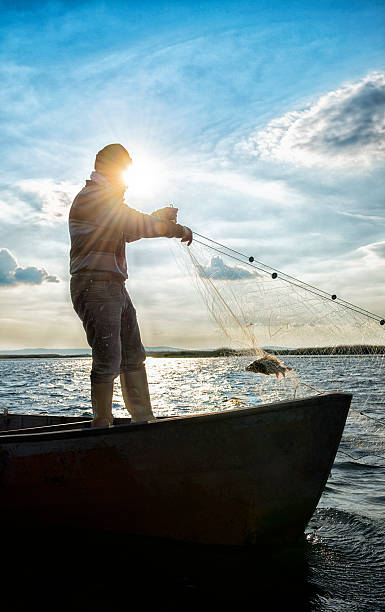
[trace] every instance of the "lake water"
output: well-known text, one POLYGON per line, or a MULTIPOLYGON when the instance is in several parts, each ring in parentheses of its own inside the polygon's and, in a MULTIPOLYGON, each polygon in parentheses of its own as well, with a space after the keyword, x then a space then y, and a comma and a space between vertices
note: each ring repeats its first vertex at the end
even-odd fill
MULTIPOLYGON (((377 357, 284 357, 285 364, 292 367, 295 373, 284 381, 245 372, 243 368, 249 362, 249 358, 147 358, 147 370, 154 411, 159 416, 219 410, 241 405, 251 405, 284 397, 309 395, 320 390, 339 390, 353 393, 352 407, 332 472, 317 509, 307 528, 303 564, 298 571, 291 563, 290 580, 270 572, 270 581, 260 574, 247 575, 247 585, 236 584, 240 600, 244 588, 261 602, 263 598, 271 602, 269 606, 254 609, 285 609, 287 603, 298 610, 331 611, 385 611, 385 436, 384 359, 377 357), (280 591, 280 608, 273 607, 280 591)), ((89 386, 90 359, 43 359, 0 359, 1 391, 1 410, 6 406, 10 412, 22 412, 40 414, 90 415, 89 386)), ((182 582, 175 583, 169 576, 169 591, 178 588, 183 602, 203 595, 198 573, 187 569, 182 582)), ((224 568, 215 582, 211 580, 211 595, 215 596, 227 591, 229 576, 224 568)), ((118 382, 116 381, 114 400, 114 416, 126 416, 118 382)), ((151 568, 152 573, 160 570, 160 566, 151 568)))

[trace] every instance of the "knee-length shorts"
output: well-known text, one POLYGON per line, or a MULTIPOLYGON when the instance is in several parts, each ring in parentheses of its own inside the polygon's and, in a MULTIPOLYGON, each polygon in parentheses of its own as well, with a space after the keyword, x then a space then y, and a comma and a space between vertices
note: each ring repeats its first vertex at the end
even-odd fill
POLYGON ((96 383, 113 381, 119 374, 125 371, 134 371, 142 368, 145 360, 145 351, 142 343, 135 309, 125 288, 124 281, 112 275, 103 279, 87 274, 72 275, 71 282, 71 297, 74 308, 81 320, 86 333, 88 343, 92 349, 92 360, 91 381, 96 383))

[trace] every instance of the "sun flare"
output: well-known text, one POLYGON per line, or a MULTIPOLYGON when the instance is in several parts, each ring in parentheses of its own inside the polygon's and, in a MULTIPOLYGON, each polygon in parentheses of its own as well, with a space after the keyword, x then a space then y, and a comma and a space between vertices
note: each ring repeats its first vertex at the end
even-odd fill
POLYGON ((146 154, 139 152, 132 152, 132 164, 124 171, 123 176, 128 192, 131 196, 143 198, 149 197, 153 197, 160 193, 166 184, 166 176, 167 172, 162 163, 146 154))

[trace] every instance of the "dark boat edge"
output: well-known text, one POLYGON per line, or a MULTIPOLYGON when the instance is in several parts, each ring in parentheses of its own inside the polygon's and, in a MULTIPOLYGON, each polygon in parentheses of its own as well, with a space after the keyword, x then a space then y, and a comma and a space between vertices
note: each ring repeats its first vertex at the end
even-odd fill
POLYGON ((109 436, 127 431, 133 431, 144 428, 157 427, 167 423, 172 423, 184 425, 192 421, 196 422, 242 418, 253 415, 292 409, 301 406, 311 406, 318 403, 323 403, 328 399, 332 400, 339 399, 350 405, 352 394, 344 392, 335 391, 322 393, 304 398, 287 399, 275 402, 206 413, 197 413, 173 416, 159 417, 154 421, 148 421, 131 423, 128 418, 115 419, 113 427, 90 428, 91 420, 77 417, 64 417, 60 415, 26 415, 18 413, 10 413, 6 415, 0 415, 0 443, 3 444, 26 441, 30 442, 48 439, 62 439, 70 437, 109 436), (42 426, 13 429, 2 429, 12 417, 44 417, 65 419, 67 422, 42 426))

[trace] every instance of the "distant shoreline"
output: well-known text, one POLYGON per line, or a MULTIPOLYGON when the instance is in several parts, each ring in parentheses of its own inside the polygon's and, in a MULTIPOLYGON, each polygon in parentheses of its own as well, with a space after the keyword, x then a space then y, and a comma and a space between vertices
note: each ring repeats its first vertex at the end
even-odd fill
MULTIPOLYGON (((275 355, 298 356, 339 356, 346 355, 351 356, 380 355, 385 354, 385 346, 367 345, 343 345, 334 347, 308 347, 293 349, 264 349, 266 353, 275 355)), ((146 351, 146 357, 163 358, 201 358, 214 357, 253 356, 256 354, 251 350, 236 350, 224 348, 209 350, 151 351, 146 351)), ((36 354, 0 354, 0 359, 52 359, 91 358, 91 354, 70 354, 66 355, 53 353, 38 353, 36 354)))
POLYGON ((53 358, 57 359, 57 358, 61 359, 70 358, 91 358, 91 354, 75 354, 71 355, 71 354, 67 355, 57 354, 50 354, 45 354, 16 354, 18 355, 12 354, 1 354, 0 359, 24 359, 49 358, 49 359, 53 358))

